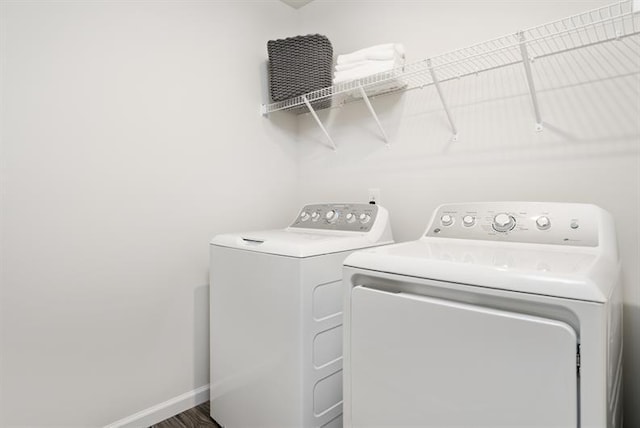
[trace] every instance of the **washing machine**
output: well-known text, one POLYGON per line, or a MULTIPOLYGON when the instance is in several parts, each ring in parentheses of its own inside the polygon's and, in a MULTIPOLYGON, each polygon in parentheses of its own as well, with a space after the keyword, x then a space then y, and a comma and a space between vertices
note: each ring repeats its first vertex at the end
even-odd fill
POLYGON ((358 252, 345 259, 344 370, 344 422, 346 427, 509 427, 577 427, 586 428, 621 427, 622 333, 622 290, 620 286, 620 266, 613 220, 607 212, 593 205, 562 203, 499 202, 442 205, 436 210, 422 239, 358 252))
POLYGON ((323 427, 330 428, 342 427, 342 262, 354 250, 393 243, 388 212, 383 207, 373 204, 316 204, 303 207, 291 225, 284 229, 220 235, 212 239, 210 247, 210 316, 211 364, 210 369, 211 417, 226 428, 266 427, 281 428, 323 427))

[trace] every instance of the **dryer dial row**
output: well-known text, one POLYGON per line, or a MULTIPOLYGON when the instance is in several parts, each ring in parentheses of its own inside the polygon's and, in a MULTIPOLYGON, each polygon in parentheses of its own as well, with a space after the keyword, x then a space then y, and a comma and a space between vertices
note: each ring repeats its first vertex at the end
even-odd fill
MULTIPOLYGON (((491 225, 495 231, 503 233, 514 229, 517 223, 517 222, 514 216, 507 213, 499 213, 493 217, 491 225)), ((540 230, 548 230, 551 226, 551 220, 546 216, 540 216, 535 221, 536 227, 540 230)), ((447 227, 452 226, 455 222, 455 217, 448 214, 443 214, 440 219, 441 226, 447 227)), ((472 215, 464 215, 462 218, 462 225, 465 227, 472 227, 476 225, 476 217, 472 215)))
POLYGON ((598 245, 599 233, 597 229, 597 215, 590 206, 582 204, 569 204, 526 202, 489 202, 485 203, 449 204, 440 206, 425 235, 443 238, 473 239, 512 242, 544 243, 566 245, 591 246, 598 245))

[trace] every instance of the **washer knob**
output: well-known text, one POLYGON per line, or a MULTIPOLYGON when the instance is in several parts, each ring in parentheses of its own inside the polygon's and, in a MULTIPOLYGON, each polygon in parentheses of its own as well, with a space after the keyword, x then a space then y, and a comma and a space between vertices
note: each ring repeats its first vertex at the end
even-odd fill
POLYGON ((356 219, 356 217, 354 213, 349 213, 346 215, 346 219, 348 223, 353 223, 356 219))
POLYGON ((336 221, 337 220, 339 215, 337 211, 333 210, 329 210, 325 215, 326 220, 327 220, 332 223, 336 221))
POLYGON ((505 213, 498 213, 494 218, 493 223, 493 227, 495 231, 502 232, 506 232, 514 228, 516 224, 516 221, 514 217, 505 213))
POLYGON ((536 225, 539 230, 546 230, 550 228, 551 224, 550 219, 546 216, 541 216, 536 219, 536 225))
POLYGON ((371 216, 369 214, 363 213, 361 215, 360 213, 359 219, 360 223, 365 224, 366 224, 371 220, 371 216))
POLYGON ((312 222, 313 221, 318 221, 320 216, 321 215, 317 212, 313 212, 311 215, 312 222))
POLYGON ((465 215, 462 220, 464 226, 469 227, 473 226, 475 223, 475 217, 470 215, 465 215))
POLYGON ((454 220, 452 216, 446 214, 441 217, 441 224, 444 226, 450 226, 453 224, 454 220))
POLYGON ((309 220, 310 216, 308 212, 305 211, 301 213, 300 218, 302 221, 306 221, 309 220))

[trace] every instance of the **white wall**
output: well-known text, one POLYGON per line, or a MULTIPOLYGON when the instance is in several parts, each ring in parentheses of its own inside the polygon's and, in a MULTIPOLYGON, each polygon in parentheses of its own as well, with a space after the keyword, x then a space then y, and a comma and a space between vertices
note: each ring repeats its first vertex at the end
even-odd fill
POLYGON ((318 0, 297 11, 273 1, 77 2, 0 2, 0 191, 0 246, 2 262, 0 269, 0 426, 101 426, 208 383, 207 242, 216 232, 280 226, 303 201, 364 200, 369 187, 382 189, 382 203, 390 209, 397 240, 418 238, 434 206, 447 201, 524 199, 594 202, 613 212, 618 225, 625 280, 627 426, 640 425, 640 414, 631 404, 640 394, 640 371, 632 362, 640 359, 640 281, 637 219, 639 212, 638 75, 559 89, 578 70, 595 70, 579 76, 596 80, 619 55, 603 52, 570 58, 580 67, 553 62, 535 64, 546 131, 536 134, 520 70, 503 70, 445 85, 460 131, 460 142, 450 145, 448 124, 432 88, 373 100, 393 144, 386 150, 361 102, 321 113, 340 149, 335 153, 328 150, 310 118, 275 113, 269 120, 259 117, 267 39, 319 32, 331 38, 337 54, 390 39, 405 42, 410 62, 572 14, 607 2, 492 2, 340 1, 318 0))
POLYGON ((208 384, 208 240, 215 234, 239 229, 283 226, 295 210, 296 154, 291 136, 296 127, 294 118, 264 119, 259 114, 267 39, 291 35, 296 12, 278 1, 76 2, 1 2, 0 7, 2 142, 0 155, 2 192, 1 223, 1 393, 0 426, 101 426, 208 384))
MULTIPOLYGON (((522 68, 514 67, 443 84, 461 135, 458 143, 450 143, 451 131, 434 87, 374 99, 373 103, 392 142, 387 150, 363 103, 353 103, 320 114, 339 149, 335 153, 326 147, 323 136, 309 115, 300 117, 298 137, 300 150, 299 201, 366 200, 368 188, 381 188, 382 204, 390 210, 395 238, 401 241, 416 239, 422 234, 431 213, 439 203, 491 200, 569 201, 595 203, 610 211, 615 216, 624 271, 625 293, 625 426, 640 426, 640 412, 636 405, 640 394, 640 311, 639 231, 637 221, 640 216, 640 81, 637 71, 637 46, 626 41, 608 47, 580 51, 561 58, 538 60, 533 64, 545 129, 542 133, 535 132, 532 111, 522 68), (607 77, 613 73, 623 74, 633 69, 637 73, 613 79, 607 77)), ((397 41, 405 43, 409 62, 418 60, 608 4, 608 1, 558 2, 411 2, 341 1, 317 0, 301 10, 301 33, 322 33, 332 41, 336 55, 382 42, 397 41)))

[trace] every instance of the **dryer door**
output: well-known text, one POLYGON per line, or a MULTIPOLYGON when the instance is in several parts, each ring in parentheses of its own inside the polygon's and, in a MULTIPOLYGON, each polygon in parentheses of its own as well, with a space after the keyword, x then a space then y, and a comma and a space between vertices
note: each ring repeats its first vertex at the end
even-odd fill
POLYGON ((559 321, 406 293, 394 293, 358 286, 351 290, 351 382, 352 422, 354 427, 573 427, 578 427, 578 386, 576 360, 577 337, 572 327, 559 321))

